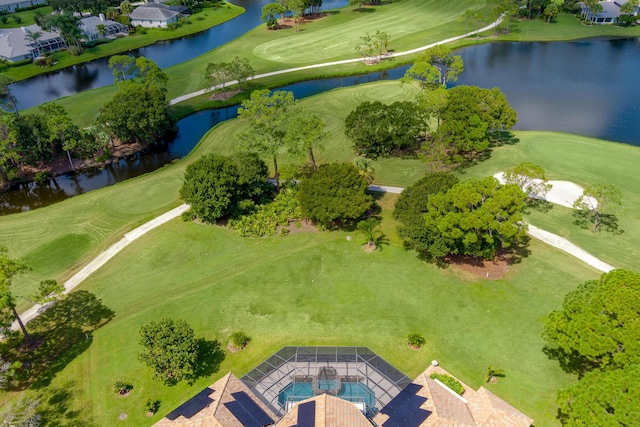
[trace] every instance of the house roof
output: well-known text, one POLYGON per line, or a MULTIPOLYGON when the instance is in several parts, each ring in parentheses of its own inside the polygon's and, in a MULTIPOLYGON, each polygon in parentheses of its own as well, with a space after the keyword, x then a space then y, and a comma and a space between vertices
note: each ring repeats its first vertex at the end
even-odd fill
POLYGON ((327 394, 323 394, 296 403, 276 425, 278 427, 342 427, 346 426, 353 427, 371 427, 371 424, 354 403, 327 394))
POLYGON ((275 423, 276 416, 237 378, 230 372, 213 384, 202 391, 167 415, 153 426, 155 427, 261 427, 275 423))
POLYGON ((56 33, 45 31, 36 24, 20 28, 0 29, 0 56, 7 58, 15 58, 29 53, 34 49, 28 44, 33 43, 25 38, 28 31, 40 33, 40 42, 60 38, 60 35, 56 33))
POLYGON ((179 12, 172 10, 170 7, 163 4, 153 3, 146 3, 136 8, 129 16, 131 20, 143 20, 166 21, 175 16, 179 14, 179 12))
POLYGON ((98 33, 96 27, 101 24, 105 25, 108 28, 112 26, 121 27, 122 31, 125 32, 127 31, 127 27, 124 25, 114 21, 106 19, 103 20, 96 16, 89 16, 91 17, 81 18, 81 25, 86 33, 98 33))
MULTIPOLYGON (((20 3, 28 3, 28 1, 26 0, 0 0, 0 6, 6 6, 15 4, 16 5, 20 3)), ((34 4, 43 4, 46 2, 44 1, 40 1, 34 0, 34 4)))
POLYGON ((401 393, 374 418, 374 422, 383 427, 443 427, 447 426, 474 427, 530 427, 533 421, 501 399, 482 387, 477 392, 464 383, 465 392, 461 397, 443 384, 430 378, 431 373, 451 375, 439 366, 430 366, 407 387, 408 393, 401 393))

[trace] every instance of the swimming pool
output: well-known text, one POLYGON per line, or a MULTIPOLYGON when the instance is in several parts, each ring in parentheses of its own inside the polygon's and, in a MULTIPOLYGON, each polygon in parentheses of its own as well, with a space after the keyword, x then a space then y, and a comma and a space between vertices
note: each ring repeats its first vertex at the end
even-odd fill
MULTIPOLYGON (((362 382, 342 382, 340 390, 337 396, 342 399, 353 402, 364 402, 367 408, 370 409, 375 406, 375 392, 362 382)), ((300 401, 314 396, 312 382, 300 382, 294 383, 292 382, 283 388, 278 395, 278 402, 283 408, 288 401, 300 401)))

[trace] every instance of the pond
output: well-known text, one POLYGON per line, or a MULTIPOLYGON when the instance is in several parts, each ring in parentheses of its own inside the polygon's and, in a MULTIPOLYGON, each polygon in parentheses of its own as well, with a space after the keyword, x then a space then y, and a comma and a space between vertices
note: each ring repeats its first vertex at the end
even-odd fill
MULTIPOLYGON (((640 39, 622 39, 618 40, 593 40, 576 42, 487 44, 466 48, 460 51, 465 63, 465 70, 457 84, 470 84, 486 87, 500 87, 518 113, 519 122, 515 129, 528 130, 554 130, 640 145, 640 103, 636 102, 640 97, 637 71, 640 67, 640 39)), ((0 194, 0 214, 20 212, 51 204, 70 197, 152 171, 176 159, 186 156, 210 128, 220 122, 236 116, 237 106, 223 109, 199 112, 179 121, 177 133, 155 144, 146 152, 122 160, 107 167, 79 174, 68 174, 41 184, 25 184, 0 194)), ((409 66, 403 66, 382 73, 378 72, 361 76, 310 81, 283 87, 282 90, 292 90, 298 99, 332 89, 383 79, 399 79, 409 66)))

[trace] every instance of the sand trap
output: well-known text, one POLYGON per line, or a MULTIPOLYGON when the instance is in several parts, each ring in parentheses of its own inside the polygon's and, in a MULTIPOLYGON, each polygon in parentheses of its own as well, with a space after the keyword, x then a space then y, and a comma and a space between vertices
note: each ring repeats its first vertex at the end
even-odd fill
MULTIPOLYGON (((555 204, 561 205, 566 207, 573 208, 574 203, 583 193, 584 189, 575 183, 567 181, 548 181, 552 186, 545 198, 535 195, 530 195, 533 197, 543 199, 555 204)), ((501 184, 505 184, 504 172, 499 172, 493 175, 501 184)), ((591 206, 596 207, 598 202, 592 197, 589 202, 591 206)), ((535 182, 543 182, 540 180, 534 179, 535 182)))

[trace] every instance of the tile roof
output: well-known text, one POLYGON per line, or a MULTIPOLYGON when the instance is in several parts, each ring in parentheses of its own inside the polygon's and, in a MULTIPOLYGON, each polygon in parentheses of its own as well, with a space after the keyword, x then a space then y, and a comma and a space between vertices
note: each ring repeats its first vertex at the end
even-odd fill
POLYGON ((172 10, 170 7, 163 4, 153 3, 146 3, 136 8, 128 17, 132 20, 142 20, 165 21, 179 14, 179 12, 172 10))
POLYGON ((296 403, 276 425, 278 427, 362 427, 372 427, 371 424, 354 403, 326 394, 322 394, 296 403), (315 417, 313 426, 300 423, 298 416, 298 408, 310 402, 315 402, 315 417))
POLYGON ((249 398, 252 405, 256 405, 271 421, 275 423, 276 416, 247 388, 248 387, 230 372, 216 382, 170 413, 154 425, 154 427, 243 427, 250 425, 260 425, 256 422, 252 424, 243 421, 242 417, 238 420, 239 412, 235 409, 245 403, 239 397, 249 398))
POLYGON ((60 35, 56 33, 45 31, 36 24, 19 28, 0 29, 0 56, 7 58, 13 58, 30 53, 34 49, 28 44, 33 42, 27 40, 25 36, 28 31, 40 33, 39 41, 42 42, 53 39, 60 38, 60 35))

